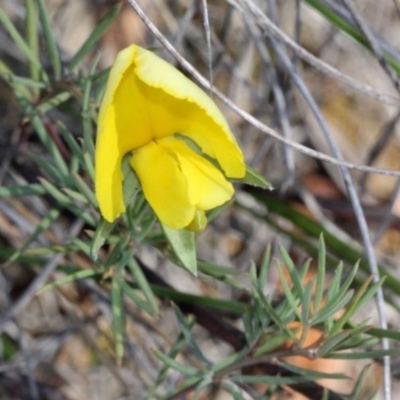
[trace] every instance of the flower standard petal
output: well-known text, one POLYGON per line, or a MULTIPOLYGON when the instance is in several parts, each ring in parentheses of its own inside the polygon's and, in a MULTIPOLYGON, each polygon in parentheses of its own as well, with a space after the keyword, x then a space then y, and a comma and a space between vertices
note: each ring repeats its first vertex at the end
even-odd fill
POLYGON ((228 177, 243 177, 245 173, 245 166, 242 153, 229 129, 225 119, 214 102, 196 85, 171 65, 145 49, 138 48, 135 59, 136 66, 135 70, 138 77, 146 86, 146 92, 149 109, 153 116, 155 137, 160 138, 175 133, 180 133, 189 137, 199 145, 204 153, 217 160, 228 177))
POLYGON ((154 141, 153 141, 137 150, 133 155, 130 162, 138 177, 141 183, 144 194, 147 200, 160 220, 171 229, 181 229, 185 227, 193 220, 196 209, 189 199, 187 181, 174 154, 168 151, 154 141))

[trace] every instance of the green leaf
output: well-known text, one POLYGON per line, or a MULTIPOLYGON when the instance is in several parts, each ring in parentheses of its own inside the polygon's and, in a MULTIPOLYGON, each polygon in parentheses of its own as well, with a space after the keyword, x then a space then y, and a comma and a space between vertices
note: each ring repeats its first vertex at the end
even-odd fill
POLYGON ((29 98, 30 96, 27 90, 28 87, 34 89, 46 89, 48 85, 44 82, 43 82, 25 77, 18 76, 11 73, 11 71, 7 71, 7 67, 3 64, 0 68, 0 74, 8 83, 14 87, 17 87, 17 89, 24 97, 29 98), (25 87, 25 95, 23 92, 23 87, 25 87))
POLYGON ((98 208, 98 203, 96 198, 93 192, 79 174, 73 172, 71 175, 76 187, 80 192, 94 208, 98 208))
POLYGON ((47 48, 49 52, 50 59, 54 72, 54 76, 56 80, 61 79, 61 64, 60 57, 58 51, 56 42, 54 38, 53 31, 50 22, 49 14, 48 14, 44 0, 37 0, 39 15, 47 48))
POLYGON ((95 85, 95 89, 93 95, 93 100, 95 104, 99 104, 101 101, 104 95, 105 89, 108 79, 111 67, 109 67, 95 74, 92 78, 93 84, 95 85))
POLYGON ((35 109, 37 113, 41 113, 44 114, 64 103, 72 97, 72 93, 65 91, 63 92, 58 93, 49 99, 41 103, 35 109))
POLYGON ((304 325, 308 325, 310 317, 311 299, 313 292, 314 279, 311 279, 305 286, 303 295, 301 299, 301 321, 304 325))
POLYGON ((289 273, 291 281, 292 281, 294 289, 294 292, 298 294, 298 296, 302 297, 303 295, 303 283, 301 279, 300 275, 295 266, 289 254, 285 248, 281 245, 278 247, 283 261, 289 273))
POLYGON ((393 348, 388 350, 376 350, 361 352, 341 352, 335 353, 325 356, 325 358, 338 359, 350 360, 365 359, 372 359, 379 358, 387 356, 392 356, 400 354, 400 348, 393 348))
MULTIPOLYGON (((235 376, 231 376, 230 379, 232 381, 243 384, 247 383, 248 384, 263 383, 270 384, 289 385, 299 383, 309 382, 318 379, 310 376, 300 376, 286 377, 276 376, 262 375, 258 376, 250 375, 239 375, 235 376)), ((345 377, 344 375, 334 374, 323 374, 325 378, 334 379, 344 379, 345 377)))
MULTIPOLYGON (((296 210, 293 206, 286 202, 268 195, 268 192, 262 191, 248 187, 244 190, 254 197, 260 203, 265 205, 269 212, 267 216, 256 212, 253 207, 251 209, 244 204, 237 200, 238 205, 257 217, 261 220, 265 220, 269 224, 288 235, 312 254, 313 249, 310 245, 309 241, 301 241, 300 236, 306 234, 317 239, 322 232, 324 235, 324 241, 331 254, 354 265, 360 259, 360 268, 368 274, 370 273, 369 265, 366 261, 362 259, 362 254, 349 243, 341 240, 334 234, 329 231, 321 224, 313 220, 309 217, 296 210), (269 217, 271 215, 278 214, 303 231, 302 233, 293 235, 289 230, 282 229, 280 225, 274 224, 274 219, 269 217)), ((400 282, 395 276, 390 274, 387 269, 379 264, 379 274, 386 277, 385 284, 385 288, 391 289, 395 294, 400 294, 400 282)), ((314 252, 315 256, 319 253, 314 252)))
POLYGON ((9 187, 0 186, 0 198, 3 197, 15 197, 35 195, 42 195, 46 193, 45 189, 42 185, 38 184, 27 184, 23 186, 7 186, 9 187))
POLYGON ((193 400, 198 400, 202 390, 213 383, 212 376, 208 375, 206 375, 202 380, 202 381, 197 384, 195 392, 193 396, 193 400))
POLYGON ((217 265, 198 260, 198 270, 202 273, 212 277, 221 281, 237 289, 242 290, 246 290, 246 286, 237 280, 232 276, 243 275, 243 271, 234 268, 217 265))
MULTIPOLYGON (((87 78, 86 77, 83 91, 82 106, 82 112, 83 134, 83 153, 88 154, 90 159, 93 160, 95 150, 93 136, 93 120, 91 114, 91 89, 92 83, 91 79, 87 78)), ((100 59, 100 55, 97 55, 94 59, 91 65, 89 72, 89 77, 93 74, 100 59)))
MULTIPOLYGON (((342 17, 325 5, 322 1, 318 0, 304 0, 316 10, 321 13, 324 18, 329 21, 341 31, 347 34, 363 46, 373 53, 371 46, 368 39, 356 28, 343 19, 342 17)), ((400 71, 400 67, 398 63, 391 56, 387 54, 383 54, 383 56, 390 65, 396 70, 398 75, 400 71)))
POLYGON ((392 339, 398 341, 400 341, 400 332, 386 329, 372 328, 370 328, 367 333, 372 336, 379 338, 385 338, 392 339))
POLYGON ((4 266, 8 266, 11 262, 15 262, 24 252, 33 241, 37 239, 39 235, 40 235, 51 226, 52 223, 58 218, 60 214, 60 210, 57 208, 53 208, 48 212, 46 216, 43 217, 41 221, 38 225, 35 230, 29 238, 25 240, 23 246, 19 249, 9 258, 4 266))
POLYGON ((86 197, 79 192, 72 190, 68 188, 62 188, 62 191, 68 195, 72 199, 77 200, 75 201, 81 202, 85 204, 88 204, 88 201, 86 197))
POLYGON ((370 364, 364 367, 361 372, 357 379, 357 381, 351 393, 348 398, 348 400, 355 400, 360 399, 360 395, 363 387, 364 380, 366 373, 370 367, 372 365, 370 364))
POLYGON ((83 159, 81 147, 79 145, 76 139, 72 134, 61 121, 56 121, 55 124, 57 130, 60 134, 66 143, 68 145, 69 149, 75 157, 79 159, 80 162, 83 166, 83 159))
POLYGON ((240 391, 237 387, 237 386, 228 381, 222 381, 221 384, 221 386, 233 396, 232 399, 235 400, 244 400, 244 399, 240 391))
POLYGON ((132 255, 128 260, 127 265, 133 276, 138 286, 142 291, 148 302, 149 306, 150 314, 153 315, 157 315, 159 311, 157 302, 153 292, 142 270, 132 255))
MULTIPOLYGON (((0 77, 12 87, 16 94, 17 92, 21 98, 30 99, 32 97, 31 93, 25 85, 24 83, 20 82, 18 82, 20 78, 15 76, 12 72, 12 71, 1 59, 0 62, 0 77)), ((22 78, 23 81, 30 80, 27 78, 22 78)))
POLYGON ((69 283, 77 280, 84 279, 92 277, 100 277, 101 273, 97 270, 93 269, 89 269, 85 270, 79 271, 72 273, 71 273, 67 276, 59 279, 50 284, 46 285, 36 294, 40 295, 48 291, 52 290, 61 286, 67 283, 69 283))
POLYGON ((167 298, 174 301, 178 303, 194 304, 198 306, 201 306, 218 309, 224 311, 237 315, 244 314, 248 308, 247 304, 236 301, 230 300, 226 300, 218 299, 207 296, 199 296, 193 295, 188 293, 178 292, 172 289, 164 287, 159 285, 153 284, 151 286, 153 293, 160 297, 167 298))
POLYGON ((185 229, 177 230, 171 229, 167 227, 160 221, 160 224, 162 228, 166 238, 172 249, 177 258, 184 268, 190 272, 197 276, 197 261, 196 256, 195 235, 194 233, 185 229))
POLYGON ((222 277, 226 275, 241 275, 244 273, 236 268, 235 268, 218 265, 203 261, 198 260, 198 264, 199 270, 204 273, 208 275, 210 275, 214 277, 222 277))
POLYGON ((139 292, 138 289, 134 289, 125 281, 122 282, 123 293, 129 297, 134 303, 136 303, 138 307, 146 312, 151 315, 155 315, 154 310, 150 303, 143 299, 143 298, 139 292))
MULTIPOLYGON (((148 392, 144 400, 152 400, 156 398, 155 394, 159 386, 167 377, 168 372, 169 368, 168 365, 163 365, 153 386, 148 392)), ((184 336, 180 334, 175 344, 171 348, 168 355, 172 360, 181 352, 182 348, 186 343, 184 336)), ((189 330, 193 327, 195 321, 193 316, 190 316, 188 322, 189 330)))
MULTIPOLYGON (((353 296, 355 290, 350 290, 341 298, 333 299, 322 308, 311 322, 312 325, 316 325, 323 322, 328 318, 332 316, 337 312, 345 307, 349 303, 353 296)), ((334 332, 339 332, 340 329, 334 332)))
POLYGON ((101 19, 94 30, 87 39, 82 46, 75 55, 68 65, 68 69, 71 71, 85 58, 90 51, 95 45, 109 27, 114 20, 118 13, 122 5, 117 4, 110 8, 109 12, 101 19))
MULTIPOLYGON (((299 293, 296 293, 294 289, 291 287, 289 285, 284 274, 282 267, 278 261, 277 268, 277 269, 280 281, 282 285, 282 287, 286 296, 286 299, 290 305, 292 310, 294 311, 300 321, 301 321, 301 314, 299 309, 300 301, 299 296, 298 298, 299 293)), ((300 294, 303 296, 303 293, 300 294)))
POLYGON ((260 174, 254 169, 248 165, 246 163, 246 172, 244 177, 239 179, 235 179, 235 181, 241 182, 241 183, 261 188, 266 189, 272 190, 273 188, 272 184, 269 182, 260 174))
POLYGON ((173 307, 178 324, 181 331, 195 356, 203 363, 208 367, 206 368, 211 368, 211 363, 207 359, 201 350, 196 340, 191 331, 191 327, 190 320, 188 321, 184 316, 179 308, 174 304, 173 307))
MULTIPOLYGON (((187 389, 191 391, 191 387, 192 388, 199 383, 202 379, 197 376, 193 377, 191 377, 184 380, 181 384, 177 385, 170 391, 160 398, 159 396, 158 399, 163 400, 169 400, 173 398, 177 398, 176 396, 182 397, 179 395, 187 389)), ((157 354, 157 351, 154 351, 155 355, 162 354, 160 352, 157 354)))
POLYGON ((324 239, 323 234, 321 234, 319 239, 318 262, 316 285, 314 300, 314 309, 316 313, 319 309, 323 295, 325 283, 326 257, 326 251, 324 239))
POLYGON ((354 284, 354 280, 357 272, 358 270, 359 262, 357 262, 352 269, 348 275, 345 281, 338 286, 338 289, 334 295, 327 296, 327 302, 334 298, 340 298, 349 290, 350 286, 350 285, 354 284))
POLYGON ((334 299, 336 299, 340 290, 341 286, 341 281, 343 270, 343 263, 341 262, 340 261, 335 270, 334 276, 330 284, 326 293, 326 301, 327 303, 334 299))
POLYGON ((268 336, 264 335, 264 336, 260 342, 261 342, 255 350, 253 354, 254 357, 262 356, 263 355, 271 352, 286 343, 288 339, 286 335, 276 335, 268 336))
MULTIPOLYGON (((38 24, 38 20, 36 4, 35 0, 26 0, 25 4, 26 6, 26 39, 30 49, 36 58, 38 58, 39 51, 38 24)), ((30 76, 34 82, 40 79, 40 70, 36 65, 29 61, 30 76)), ((35 90, 35 94, 37 94, 38 90, 35 90)))
POLYGON ((344 325, 352 316, 358 310, 371 298, 383 283, 384 278, 382 278, 377 282, 370 287, 369 286, 372 279, 371 275, 362 285, 357 291, 354 295, 352 301, 346 309, 344 313, 335 323, 330 333, 336 333, 340 331, 344 325))
MULTIPOLYGON (((38 58, 36 54, 34 54, 20 34, 11 20, 7 15, 3 9, 3 7, 0 7, 0 23, 2 24, 17 46, 31 63, 31 64, 40 69, 43 74, 45 74, 45 72, 42 68, 38 58)), ((45 79, 48 80, 48 78, 45 79)))
POLYGON ((325 379, 338 379, 340 380, 345 379, 349 380, 349 377, 342 373, 327 373, 295 366, 291 364, 277 360, 277 364, 284 367, 284 368, 297 374, 302 375, 310 380, 325 379))
POLYGON ((196 368, 187 365, 183 365, 156 349, 153 349, 153 352, 163 363, 164 364, 186 376, 199 377, 200 373, 196 368))
POLYGON ((51 183, 45 179, 39 177, 38 179, 42 185, 50 195, 54 197, 59 203, 59 204, 64 206, 71 210, 75 214, 85 220, 89 225, 93 226, 97 225, 96 221, 92 215, 88 212, 86 208, 79 207, 73 203, 72 199, 67 196, 63 193, 51 183))
POLYGON ((112 280, 111 291, 111 301, 112 321, 114 337, 115 353, 116 359, 118 364, 121 364, 123 358, 124 352, 124 324, 125 318, 122 293, 123 289, 123 279, 121 276, 121 271, 123 268, 123 263, 120 263, 116 269, 115 273, 112 280))
POLYGON ((224 375, 222 370, 230 369, 231 365, 235 365, 248 356, 249 351, 248 347, 244 346, 240 351, 232 353, 231 355, 227 356, 220 361, 216 362, 212 367, 211 372, 212 370, 215 374, 224 375))
POLYGON ((98 252, 99 250, 103 245, 108 237, 114 226, 116 221, 112 222, 113 223, 109 222, 102 217, 96 229, 90 249, 90 254, 93 260, 96 261, 98 256, 98 252))
POLYGON ((263 256, 259 270, 258 279, 260 288, 264 288, 265 285, 267 281, 269 271, 271 256, 271 245, 268 245, 265 250, 263 256))
POLYGON ((132 155, 128 154, 122 159, 122 170, 124 178, 123 185, 123 190, 124 202, 127 207, 135 196, 140 187, 139 181, 134 171, 130 165, 129 161, 132 155))
POLYGON ((283 322, 280 316, 272 306, 266 299, 264 299, 263 304, 265 310, 284 334, 286 334, 292 341, 296 343, 298 341, 293 331, 286 326, 288 325, 285 320, 283 322))
MULTIPOLYGON (((54 160, 55 164, 57 168, 57 172, 55 173, 57 181, 60 182, 67 180, 69 176, 69 170, 62 155, 55 142, 52 138, 42 119, 36 114, 31 105, 25 105, 23 110, 34 115, 32 116, 31 123, 38 135, 43 144, 45 145, 54 160)), ((43 164, 47 164, 50 168, 50 164, 42 160, 42 165, 40 162, 40 158, 36 156, 36 162, 40 165, 46 170, 43 164)))
POLYGON ((5 362, 10 361, 19 351, 19 349, 16 342, 8 335, 6 333, 2 333, 0 336, 0 357, 4 363, 5 362))
MULTIPOLYGON (((72 204, 72 202, 70 198, 59 190, 55 185, 46 179, 39 177, 38 179, 39 181, 49 194, 53 196, 59 203, 64 205, 71 204, 72 204)), ((46 166, 50 168, 50 165, 46 166)), ((45 164, 43 161, 42 162, 45 164)))
POLYGON ((90 248, 90 247, 89 243, 77 237, 72 237, 74 238, 71 238, 72 243, 81 251, 85 254, 89 254, 90 248))
POLYGON ((352 335, 352 332, 348 330, 344 331, 342 331, 335 335, 334 335, 328 340, 319 348, 317 352, 317 356, 318 358, 322 358, 324 357, 335 349, 338 345, 344 341, 352 335))

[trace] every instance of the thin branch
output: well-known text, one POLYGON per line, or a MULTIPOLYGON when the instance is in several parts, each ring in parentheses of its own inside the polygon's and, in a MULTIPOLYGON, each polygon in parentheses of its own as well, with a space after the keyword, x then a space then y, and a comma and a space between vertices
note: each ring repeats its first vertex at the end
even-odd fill
MULTIPOLYGON (((394 118, 385 125, 382 132, 374 144, 369 150, 365 160, 365 164, 369 165, 373 163, 381 153, 381 152, 388 143, 395 133, 395 129, 397 124, 400 119, 400 112, 398 112, 394 118)), ((367 176, 365 173, 360 180, 360 187, 364 188, 366 181, 367 176)))
MULTIPOLYGON (((355 24, 353 19, 348 11, 336 0, 319 0, 321 4, 326 7, 340 18, 344 20, 347 24, 354 28, 357 28, 355 24)), ((400 55, 397 49, 394 48, 386 42, 377 34, 371 29, 371 32, 374 36, 376 41, 377 41, 384 52, 388 56, 398 63, 400 62, 400 55)))
MULTIPOLYGON (((279 82, 277 74, 272 66, 270 57, 265 45, 261 40, 260 36, 253 25, 249 24, 247 20, 244 21, 255 43, 264 65, 267 78, 271 86, 273 92, 278 120, 284 137, 290 140, 292 138, 290 124, 288 118, 287 106, 284 94, 279 82)), ((287 175, 282 186, 284 190, 293 185, 295 178, 295 168, 294 155, 292 149, 284 144, 284 153, 285 165, 287 169, 287 175)))
MULTIPOLYGON (((213 92, 223 103, 249 123, 264 133, 283 143, 284 143, 309 156, 335 165, 345 167, 350 169, 383 175, 400 177, 400 171, 360 165, 341 160, 311 149, 292 140, 283 137, 278 133, 267 126, 239 107, 222 93, 214 87, 213 92)), ((180 55, 174 47, 147 16, 135 0, 127 0, 143 22, 148 28, 157 38, 171 55, 176 58, 182 67, 190 74, 205 88, 209 90, 211 86, 208 80, 201 75, 184 57, 180 55)))
POLYGON ((212 58, 211 37, 208 9, 207 4, 207 0, 202 0, 202 8, 203 20, 206 36, 207 49, 208 57, 209 81, 210 83, 210 97, 212 96, 213 76, 213 62, 212 58))
POLYGON ((390 95, 383 94, 371 87, 363 84, 344 74, 325 62, 309 53, 307 50, 300 46, 282 31, 250 0, 227 0, 237 8, 240 12, 245 13, 246 9, 252 12, 257 21, 257 24, 264 29, 271 35, 278 40, 282 42, 298 55, 302 59, 309 64, 323 73, 335 79, 345 85, 372 97, 379 101, 389 105, 398 107, 400 104, 400 99, 390 95))
POLYGON ((364 35, 368 41, 373 52, 377 58, 379 63, 390 79, 398 91, 400 92, 400 82, 396 74, 386 60, 379 44, 372 32, 367 21, 363 17, 352 0, 341 0, 345 5, 351 14, 359 29, 364 35))

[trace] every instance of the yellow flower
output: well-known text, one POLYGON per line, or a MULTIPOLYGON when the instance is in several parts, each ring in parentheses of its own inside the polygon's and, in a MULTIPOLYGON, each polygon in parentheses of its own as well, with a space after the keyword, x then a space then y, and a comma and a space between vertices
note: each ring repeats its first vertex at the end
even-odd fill
POLYGON ((242 153, 229 129, 226 121, 214 102, 197 86, 171 65, 145 49, 132 45, 119 53, 111 70, 104 97, 100 108, 96 149, 95 184, 97 197, 102 215, 108 221, 113 222, 125 209, 122 184, 123 178, 121 167, 123 157, 128 153, 132 154, 130 162, 141 184, 145 197, 162 223, 173 229, 189 228, 201 230, 206 226, 205 211, 223 204, 233 196, 233 185, 224 177, 241 178, 246 173, 242 153), (200 148, 202 153, 217 161, 224 174, 205 158, 192 149, 182 137, 188 138, 200 148))

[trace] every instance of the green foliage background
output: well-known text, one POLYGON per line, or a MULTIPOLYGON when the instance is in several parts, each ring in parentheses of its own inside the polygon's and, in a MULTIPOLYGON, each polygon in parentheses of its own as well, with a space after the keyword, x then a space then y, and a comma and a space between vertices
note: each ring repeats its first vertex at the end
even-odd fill
MULTIPOLYGON (((353 319, 365 305, 371 307, 373 296, 383 289, 387 303, 397 311, 400 283, 395 271, 389 271, 382 258, 378 267, 381 278, 371 274, 371 260, 366 257, 363 246, 345 240, 329 225, 297 210, 290 195, 276 195, 285 185, 280 182, 273 193, 265 189, 268 180, 251 168, 244 181, 237 185, 238 196, 230 203, 212 213, 209 220, 235 219, 235 215, 245 215, 274 233, 276 240, 292 244, 290 249, 263 243, 263 255, 254 254, 239 268, 220 265, 203 250, 199 259, 196 254, 196 238, 193 233, 172 231, 158 223, 131 175, 125 179, 125 194, 131 201, 127 214, 113 225, 101 220, 93 188, 96 117, 109 70, 99 68, 100 54, 95 52, 100 40, 121 11, 122 3, 109 6, 94 30, 75 54, 66 61, 61 55, 45 0, 27 0, 21 4, 25 17, 12 19, 5 6, 0 8, 0 28, 20 57, 14 59, 4 50, 0 59, 1 89, 9 98, 8 107, 16 107, 9 126, 4 123, 0 140, 6 142, 1 167, 0 214, 13 223, 1 230, 0 251, 3 292, 0 326, 0 394, 6 399, 31 398, 40 399, 85 398, 82 393, 74 397, 55 379, 40 379, 40 366, 62 363, 58 357, 67 337, 78 334, 86 339, 91 356, 86 369, 108 366, 122 387, 118 398, 168 399, 189 398, 215 398, 219 389, 236 399, 270 399, 287 386, 311 399, 343 399, 340 383, 335 391, 325 389, 314 381, 325 378, 345 379, 345 371, 329 374, 295 367, 286 361, 286 357, 298 355, 310 359, 318 358, 365 359, 378 364, 383 356, 397 354, 395 347, 400 335, 397 331, 370 326, 368 321, 353 319), (69 323, 58 331, 51 323, 39 336, 54 340, 56 346, 36 363, 32 361, 38 349, 23 342, 31 336, 22 316, 24 310, 50 293, 69 323), (147 363, 137 361, 135 346, 143 346, 132 333, 132 325, 141 324, 155 336, 160 334, 155 327, 166 315, 173 320, 174 327, 168 341, 156 339, 150 356, 153 374, 141 371, 147 363), (167 260, 175 274, 197 274, 195 279, 211 284, 216 289, 195 294, 175 289, 157 263, 160 259, 167 260), (220 343, 228 344, 230 350, 215 360, 206 353, 207 341, 198 326, 220 343), (94 312, 107 317, 109 327, 100 326, 95 315, 80 312, 87 298, 94 312), (28 224, 18 219, 19 204, 38 215, 28 224), (321 332, 321 339, 312 345, 303 347, 308 334, 313 328, 321 332), (11 238, 12 224, 23 233, 23 242, 11 238), (292 249, 301 249, 303 259, 295 263, 292 249), (392 350, 380 348, 382 338, 391 340, 392 350), (232 296, 220 297, 217 290, 227 286, 232 296), (13 285, 16 275, 25 277, 21 286, 13 285), (72 292, 75 296, 68 308, 63 302, 72 292), (129 385, 125 373, 135 376, 135 385, 129 385), (106 345, 99 345, 98 336, 104 336, 106 345), (316 268, 312 269, 309 257, 316 259, 316 268), (265 290, 271 280, 275 286, 272 291, 265 290), (84 331, 88 326, 94 328, 95 335, 84 331), (12 166, 21 165, 17 176, 12 166), (149 263, 146 253, 156 255, 149 263), (304 280, 312 270, 312 280, 304 280), (261 391, 255 384, 266 384, 261 391)), ((392 48, 388 49, 377 34, 372 41, 368 32, 328 2, 308 0, 301 5, 313 8, 336 30, 342 31, 368 50, 397 77, 400 57, 392 48)), ((166 6, 183 20, 193 6, 205 20, 204 2, 178 6, 167 2, 166 6)), ((275 41, 266 35, 271 66, 280 74, 284 70, 275 41)), ((363 382, 368 367, 362 370, 348 398, 366 398, 363 382)), ((248 24, 256 24, 244 2, 224 2, 226 15, 236 7, 244 13, 248 24)), ((207 64, 191 59, 207 74, 207 64)), ((267 107, 275 107, 277 94, 271 89, 273 99, 267 107)), ((203 237, 219 227, 212 222, 203 237)), ((209 2, 209 10, 220 9, 213 2, 209 2)), ((277 82, 283 87, 287 84, 277 76, 277 82)))

